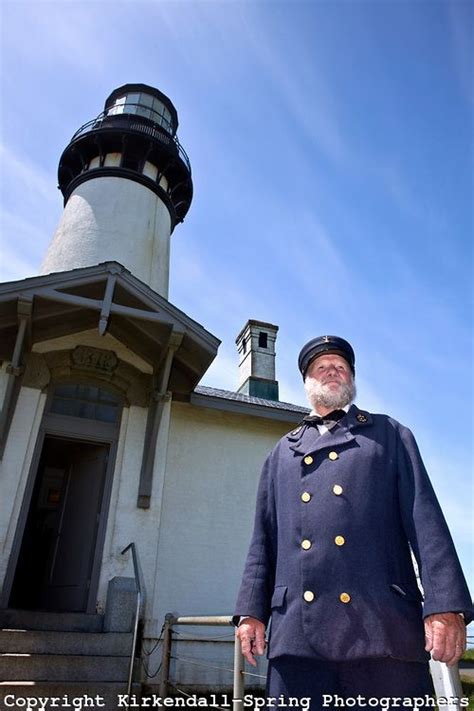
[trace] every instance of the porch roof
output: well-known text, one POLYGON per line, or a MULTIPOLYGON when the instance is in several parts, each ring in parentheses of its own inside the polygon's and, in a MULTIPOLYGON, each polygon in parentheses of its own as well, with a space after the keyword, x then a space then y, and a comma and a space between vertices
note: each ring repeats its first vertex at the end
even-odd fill
POLYGON ((155 374, 162 368, 171 342, 179 343, 172 362, 168 390, 184 395, 191 393, 215 358, 220 341, 191 318, 134 276, 118 262, 110 261, 93 266, 28 278, 0 284, 0 360, 11 360, 14 349, 20 320, 27 314, 26 350, 36 343, 97 327, 101 336, 108 332, 152 365, 155 374))

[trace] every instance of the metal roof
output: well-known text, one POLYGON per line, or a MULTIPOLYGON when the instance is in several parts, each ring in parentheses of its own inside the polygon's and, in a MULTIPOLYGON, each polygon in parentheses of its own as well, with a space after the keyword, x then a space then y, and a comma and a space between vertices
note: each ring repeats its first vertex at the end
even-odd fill
POLYGON ((297 422, 310 412, 309 408, 289 403, 265 399, 247 395, 236 392, 204 386, 197 386, 190 397, 190 403, 200 406, 230 411, 237 413, 277 420, 287 421, 292 423, 297 422))

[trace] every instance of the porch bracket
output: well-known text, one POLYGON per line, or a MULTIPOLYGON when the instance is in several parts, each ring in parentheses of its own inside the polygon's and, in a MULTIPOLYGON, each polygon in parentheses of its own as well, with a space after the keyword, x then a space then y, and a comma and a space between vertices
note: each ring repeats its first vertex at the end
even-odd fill
POLYGON ((33 303, 32 299, 19 298, 17 305, 18 329, 11 362, 8 365, 6 369, 8 376, 2 407, 0 414, 0 458, 2 460, 9 431, 18 398, 20 387, 20 377, 24 371, 24 367, 22 361, 25 344, 31 342, 31 320, 33 303))
POLYGON ((150 509, 153 478, 153 470, 155 461, 157 441, 159 437, 163 411, 166 403, 171 399, 172 393, 168 391, 168 387, 174 355, 180 346, 185 332, 173 330, 168 341, 166 354, 163 365, 157 377, 157 386, 154 390, 149 406, 144 445, 137 502, 137 508, 150 509))
POLYGON ((110 275, 107 280, 107 284, 100 314, 99 324, 98 328, 100 336, 104 336, 107 330, 109 322, 110 314, 114 293, 116 281, 116 275, 110 275))

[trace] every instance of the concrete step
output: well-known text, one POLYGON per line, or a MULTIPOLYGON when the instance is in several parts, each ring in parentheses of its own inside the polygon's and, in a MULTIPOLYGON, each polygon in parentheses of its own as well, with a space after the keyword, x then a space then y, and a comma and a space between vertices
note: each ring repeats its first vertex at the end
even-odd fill
POLYGON ((61 612, 48 612, 27 610, 7 609, 2 609, 0 612, 0 629, 3 629, 59 631, 98 632, 102 631, 104 616, 96 614, 61 612))
POLYGON ((126 656, 130 654, 132 641, 132 633, 70 632, 19 630, 0 630, 0 649, 3 653, 16 654, 40 654, 71 655, 126 656))
MULTIPOLYGON (((127 708, 122 702, 121 695, 126 694, 126 683, 111 682, 107 683, 62 682, 42 682, 36 683, 20 681, 16 682, 0 682, 0 709, 34 709, 41 708, 40 703, 33 701, 30 705, 23 701, 27 699, 47 699, 45 710, 49 711, 54 708, 58 711, 65 709, 72 711, 76 708, 91 709, 99 709, 103 711, 119 711, 127 708), (54 703, 53 699, 60 699, 54 703), (73 706, 73 699, 77 700, 73 706), (82 706, 78 700, 82 699, 82 706)), ((133 684, 131 692, 139 698, 140 692, 140 684, 133 684)))
POLYGON ((128 673, 129 658, 124 656, 105 657, 99 656, 64 655, 44 654, 37 655, 21 654, 0 654, 0 679, 11 681, 70 681, 95 682, 126 681, 128 673))

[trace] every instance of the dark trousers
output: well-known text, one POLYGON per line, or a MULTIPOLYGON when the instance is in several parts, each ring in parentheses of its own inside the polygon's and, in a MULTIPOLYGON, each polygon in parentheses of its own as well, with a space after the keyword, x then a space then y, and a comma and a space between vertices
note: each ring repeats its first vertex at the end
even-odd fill
POLYGON ((379 711, 398 708, 402 711, 408 707, 405 698, 416 700, 409 707, 420 709, 436 708, 429 697, 433 692, 428 663, 407 662, 388 658, 370 658, 347 662, 332 662, 316 661, 311 659, 282 656, 269 661, 267 681, 267 699, 275 697, 275 711, 304 711, 336 711, 340 709, 347 709, 369 711, 379 711), (290 697, 301 699, 300 703, 286 704, 280 697, 286 699, 290 697))

